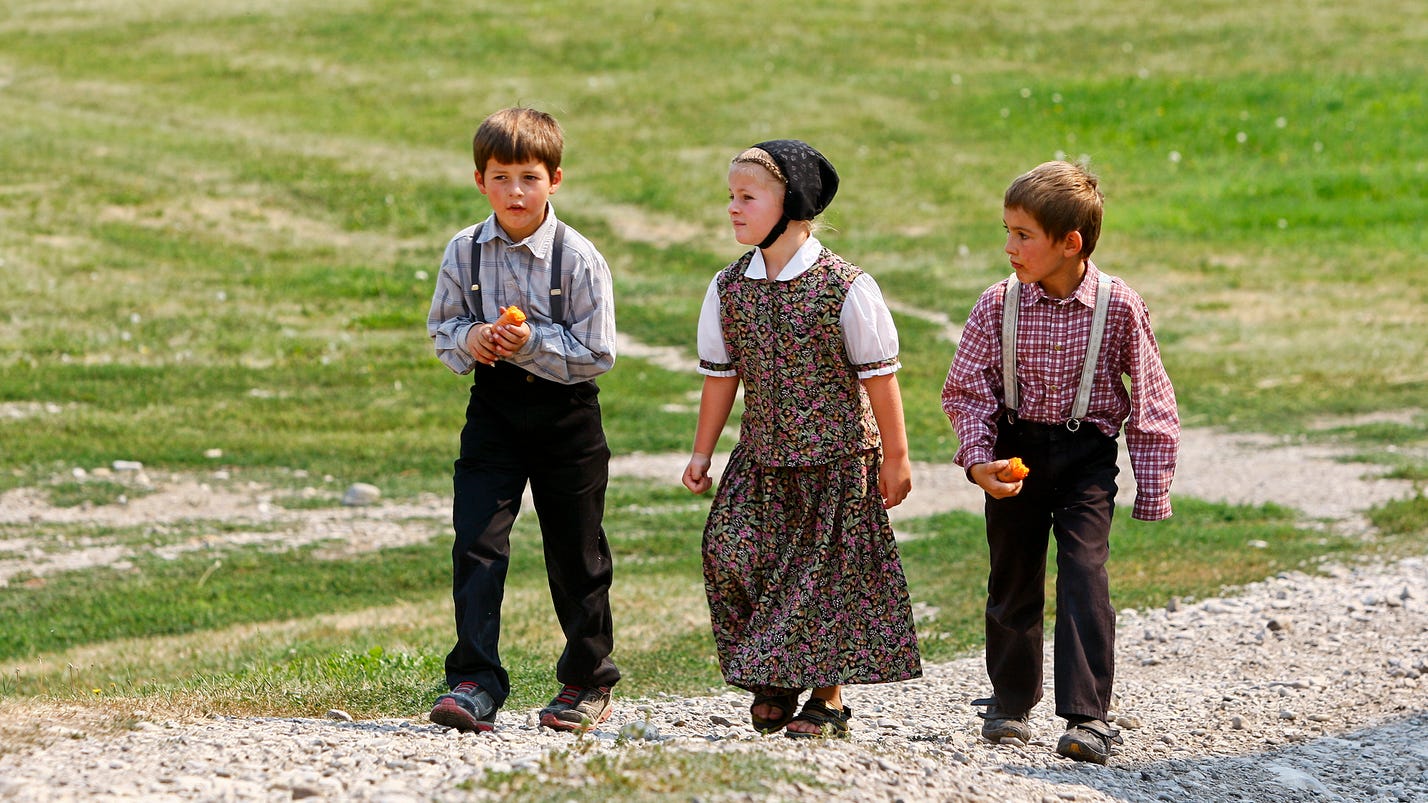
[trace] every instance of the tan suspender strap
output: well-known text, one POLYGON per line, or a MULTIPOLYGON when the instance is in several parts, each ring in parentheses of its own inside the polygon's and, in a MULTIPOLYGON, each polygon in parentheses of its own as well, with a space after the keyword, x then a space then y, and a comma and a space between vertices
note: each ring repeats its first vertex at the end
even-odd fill
POLYGON ((1002 357, 1004 404, 1007 409, 1014 412, 1018 409, 1019 399, 1015 374, 1015 360, 1016 338, 1019 310, 1020 284, 1014 274, 1008 279, 1004 299, 1002 322, 1002 357))
POLYGON ((1091 331, 1078 388, 1070 419, 1066 426, 1074 432, 1080 425, 1080 421, 1088 413, 1095 370, 1099 355, 1107 322, 1111 289, 1111 277, 1103 272, 1099 278, 1091 331))
MULTIPOLYGON (((1070 418, 1065 424, 1072 432, 1080 428, 1080 420, 1088 413, 1095 370, 1104 337, 1108 317, 1112 276, 1101 272, 1098 284, 1092 325, 1079 383, 1070 418)), ((1014 275, 1009 278, 1004 300, 1002 326, 1002 363, 1005 407, 1014 413, 1018 408, 1019 402, 1015 373, 1015 353, 1016 335, 1019 312, 1020 284, 1014 275)))

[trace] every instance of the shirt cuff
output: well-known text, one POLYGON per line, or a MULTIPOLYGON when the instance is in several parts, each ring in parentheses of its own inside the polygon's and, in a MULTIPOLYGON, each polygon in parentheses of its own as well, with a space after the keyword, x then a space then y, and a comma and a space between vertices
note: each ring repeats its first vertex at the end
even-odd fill
POLYGON ((1172 515, 1172 510, 1168 493, 1149 494, 1137 491, 1131 518, 1143 521, 1156 521, 1166 519, 1172 515))

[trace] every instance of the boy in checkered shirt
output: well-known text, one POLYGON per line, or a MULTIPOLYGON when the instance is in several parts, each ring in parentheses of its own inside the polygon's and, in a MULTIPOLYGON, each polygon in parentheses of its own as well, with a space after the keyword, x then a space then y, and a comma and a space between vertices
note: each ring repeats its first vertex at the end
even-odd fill
POLYGON ((1005 249, 1015 274, 985 290, 970 314, 941 396, 960 442, 955 460, 986 493, 985 515, 990 558, 986 615, 986 662, 994 696, 973 703, 984 706, 982 736, 992 742, 1030 742, 1029 712, 1041 700, 1045 565, 1050 533, 1057 541, 1057 567, 1054 678, 1056 714, 1069 724, 1056 750, 1070 759, 1105 763, 1121 736, 1106 721, 1113 685, 1115 622, 1106 568, 1117 475, 1117 438, 1123 427, 1137 487, 1133 518, 1150 521, 1170 517, 1169 490, 1176 463, 1180 429, 1174 392, 1161 360, 1144 300, 1121 280, 1103 273, 1089 260, 1100 233, 1103 199, 1097 178, 1080 165, 1060 161, 1044 163, 1013 181, 1004 196, 1005 249), (1011 457, 1021 457, 1030 472, 1024 479, 999 479, 1011 457), (1083 371, 1088 354, 1095 355, 1091 370, 1083 371))

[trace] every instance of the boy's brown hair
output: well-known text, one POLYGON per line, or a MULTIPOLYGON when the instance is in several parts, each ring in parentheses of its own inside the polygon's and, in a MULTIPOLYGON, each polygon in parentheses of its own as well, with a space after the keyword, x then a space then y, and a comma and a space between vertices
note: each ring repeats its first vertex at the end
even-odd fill
POLYGON ((1098 186, 1098 178, 1083 166, 1063 161, 1051 161, 1042 164, 1015 179, 1005 192, 1004 207, 1020 209, 1031 215, 1053 240, 1061 240, 1074 231, 1080 232, 1082 241, 1080 256, 1084 259, 1091 255, 1098 240, 1102 221, 1104 197, 1098 186))
POLYGON ((482 122, 473 138, 473 154, 476 167, 483 175, 489 160, 493 158, 504 164, 515 164, 539 160, 552 175, 560 166, 563 149, 563 132, 557 121, 547 113, 524 107, 511 107, 493 113, 482 122))

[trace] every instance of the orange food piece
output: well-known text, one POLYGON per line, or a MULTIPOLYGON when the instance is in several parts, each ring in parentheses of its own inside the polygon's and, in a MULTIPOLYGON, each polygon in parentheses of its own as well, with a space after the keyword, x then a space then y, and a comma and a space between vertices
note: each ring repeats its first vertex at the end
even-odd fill
POLYGON ((517 326, 523 323, 526 319, 526 315, 517 307, 513 305, 506 307, 500 317, 495 323, 498 325, 506 325, 517 326))
POLYGON ((1019 457, 1012 457, 1005 468, 997 474, 997 478, 1003 482, 1016 482, 1022 480, 1030 473, 1029 469, 1019 457))

